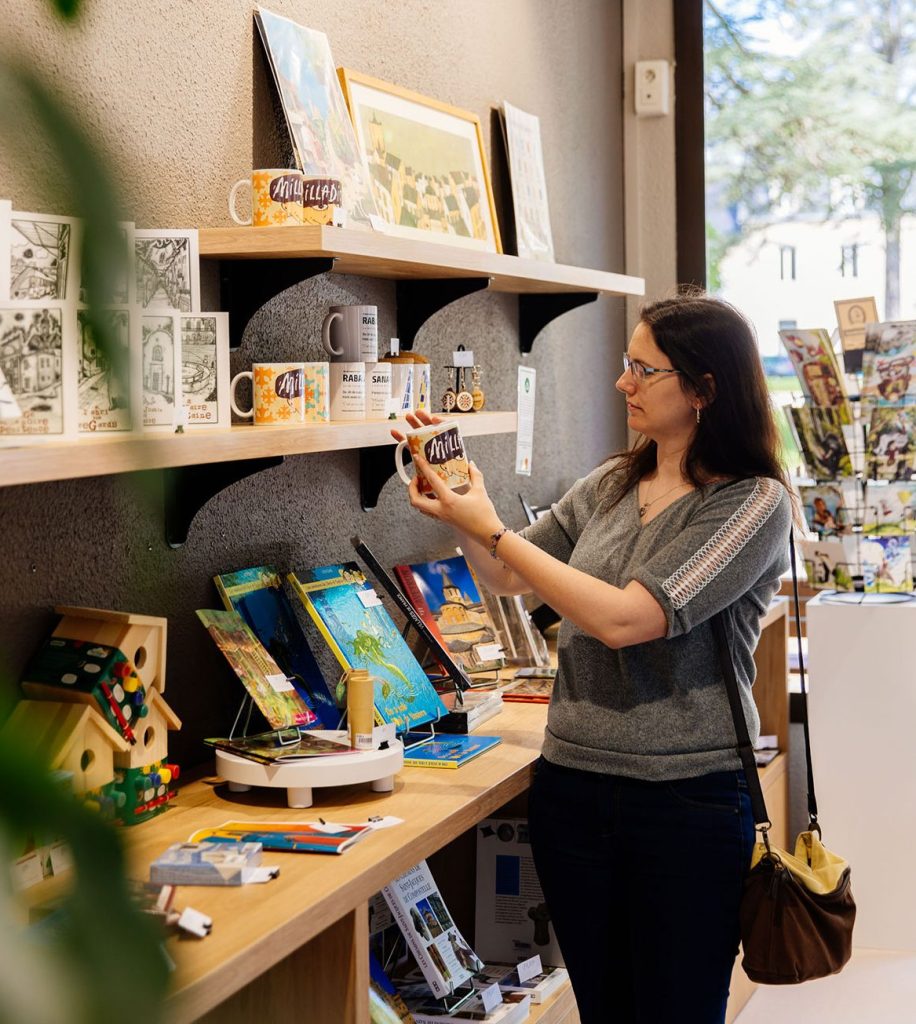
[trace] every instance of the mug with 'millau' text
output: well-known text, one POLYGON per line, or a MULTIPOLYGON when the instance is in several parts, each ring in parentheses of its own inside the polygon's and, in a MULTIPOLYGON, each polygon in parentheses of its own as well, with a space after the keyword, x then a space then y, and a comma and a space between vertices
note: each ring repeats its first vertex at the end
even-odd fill
MULTIPOLYGON (((409 485, 411 479, 402 465, 401 454, 406 445, 412 456, 422 455, 439 478, 451 489, 459 493, 467 491, 470 485, 470 473, 463 441, 458 424, 454 421, 444 421, 405 432, 404 439, 396 446, 394 456, 396 469, 403 482, 409 485)), ((432 489, 424 476, 418 473, 418 484, 421 494, 432 495, 432 489)))

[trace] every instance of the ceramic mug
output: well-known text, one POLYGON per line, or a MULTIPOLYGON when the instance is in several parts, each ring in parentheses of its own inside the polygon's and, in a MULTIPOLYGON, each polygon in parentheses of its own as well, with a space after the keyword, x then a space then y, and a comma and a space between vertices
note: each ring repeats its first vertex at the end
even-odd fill
POLYGON ((400 415, 414 411, 414 366, 412 362, 391 360, 391 390, 393 411, 400 415))
POLYGON ((250 177, 241 179, 231 187, 228 200, 230 217, 239 225, 261 227, 303 223, 303 175, 296 169, 261 168, 253 170, 250 177), (251 189, 251 216, 247 219, 239 218, 236 209, 237 191, 246 186, 251 189))
MULTIPOLYGON (((458 493, 464 493, 470 486, 469 468, 463 441, 457 421, 450 420, 404 432, 404 439, 397 444, 394 455, 396 469, 403 482, 408 485, 411 481, 402 464, 401 454, 405 446, 409 448, 412 457, 421 453, 442 481, 450 488, 458 493)), ((432 495, 432 489, 422 474, 418 474, 420 493, 432 495)))
POLYGON ((374 363, 378 361, 377 307, 368 305, 338 305, 331 307, 322 325, 322 344, 333 362, 353 362, 374 363))
POLYGON ((304 385, 303 392, 304 418, 306 422, 327 422, 330 417, 330 383, 329 362, 305 362, 304 367, 304 385))
POLYGON ((330 367, 330 421, 363 420, 366 415, 366 364, 357 360, 350 362, 331 362, 330 367))
POLYGON ((301 220, 303 224, 314 225, 333 225, 336 210, 341 201, 341 185, 339 180, 322 177, 302 175, 301 220))
POLYGON ((230 402, 232 410, 240 417, 254 420, 255 425, 270 425, 305 422, 305 363, 255 363, 252 370, 239 373, 232 380, 230 387, 230 402), (244 378, 252 381, 252 409, 241 410, 236 403, 235 396, 237 383, 244 378))

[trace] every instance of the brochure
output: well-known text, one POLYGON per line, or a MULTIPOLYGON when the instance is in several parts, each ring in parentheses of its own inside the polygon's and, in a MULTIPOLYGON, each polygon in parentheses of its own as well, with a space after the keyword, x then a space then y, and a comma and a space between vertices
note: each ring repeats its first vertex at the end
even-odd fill
POLYGON ((200 842, 206 840, 212 843, 239 842, 260 844, 264 849, 291 852, 307 852, 340 854, 373 831, 372 825, 355 825, 315 822, 228 821, 216 827, 200 829, 190 837, 190 842, 200 842))

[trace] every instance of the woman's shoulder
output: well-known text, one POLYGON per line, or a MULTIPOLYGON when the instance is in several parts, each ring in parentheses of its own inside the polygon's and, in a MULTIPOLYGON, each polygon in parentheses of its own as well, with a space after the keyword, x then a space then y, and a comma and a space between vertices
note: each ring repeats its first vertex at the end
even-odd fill
POLYGON ((765 475, 736 478, 720 478, 710 481, 704 489, 706 501, 719 506, 723 512, 750 523, 768 521, 774 518, 780 523, 791 518, 791 498, 786 488, 780 480, 765 475))

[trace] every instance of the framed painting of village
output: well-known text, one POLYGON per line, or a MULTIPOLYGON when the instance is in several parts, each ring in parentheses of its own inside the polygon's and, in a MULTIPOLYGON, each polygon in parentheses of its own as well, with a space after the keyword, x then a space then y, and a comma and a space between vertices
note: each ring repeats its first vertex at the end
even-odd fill
POLYGON ((387 233, 416 240, 433 241, 496 253, 502 251, 492 192, 484 153, 479 116, 346 68, 337 69, 361 152, 369 173, 372 192, 387 233))

